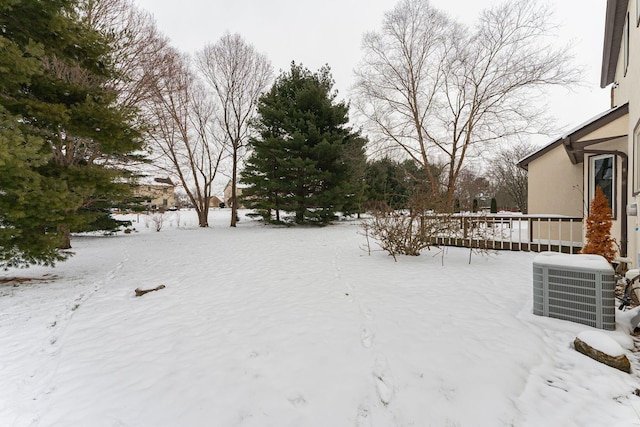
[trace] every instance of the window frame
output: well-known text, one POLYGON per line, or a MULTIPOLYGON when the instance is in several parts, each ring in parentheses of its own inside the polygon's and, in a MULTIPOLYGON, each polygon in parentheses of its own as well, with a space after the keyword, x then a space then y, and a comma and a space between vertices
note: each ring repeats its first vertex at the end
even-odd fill
POLYGON ((634 196, 640 194, 640 118, 634 127, 633 134, 633 186, 634 184, 633 193, 634 196))
POLYGON ((629 44, 630 30, 630 14, 627 12, 625 22, 623 29, 623 41, 622 39, 623 47, 623 54, 624 76, 626 77, 629 64, 629 52, 630 48, 629 44))
POLYGON ((595 165, 596 161, 607 158, 612 158, 612 171, 611 196, 610 204, 613 220, 617 219, 617 187, 618 183, 617 174, 617 156, 614 154, 599 154, 590 156, 588 160, 589 173, 588 176, 588 188, 589 190, 588 195, 589 197, 588 210, 590 210, 590 206, 595 194, 596 185, 595 184, 595 165))

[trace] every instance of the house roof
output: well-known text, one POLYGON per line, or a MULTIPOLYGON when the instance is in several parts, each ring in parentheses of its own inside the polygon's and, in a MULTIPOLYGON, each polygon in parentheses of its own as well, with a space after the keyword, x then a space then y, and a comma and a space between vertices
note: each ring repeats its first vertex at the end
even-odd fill
MULTIPOLYGON (((237 178, 236 184, 236 188, 239 189, 244 189, 249 187, 249 185, 241 182, 241 178, 240 174, 237 178)), ((230 190, 232 182, 232 180, 229 180, 226 185, 224 189, 224 191, 230 190)))
POLYGON ((169 177, 165 178, 161 178, 158 177, 154 178, 154 183, 165 184, 172 186, 176 186, 175 185, 169 177))
POLYGON ((139 186, 150 186, 163 187, 168 186, 175 187, 176 185, 169 177, 165 178, 159 177, 153 177, 146 175, 138 177, 137 178, 134 183, 139 186))
POLYGON ((628 4, 628 0, 607 0, 603 50, 603 55, 600 86, 603 88, 614 82, 616 70, 622 39, 628 4))
POLYGON ((571 130, 542 148, 526 157, 518 162, 518 166, 524 169, 528 169, 528 164, 539 158, 560 145, 564 146, 570 159, 573 164, 579 163, 583 161, 583 156, 582 149, 587 146, 612 140, 618 138, 628 135, 622 134, 605 132, 603 135, 595 135, 597 131, 627 115, 629 107, 627 102, 624 105, 610 109, 592 118, 571 130), (595 138, 584 139, 591 134, 594 134, 595 138))

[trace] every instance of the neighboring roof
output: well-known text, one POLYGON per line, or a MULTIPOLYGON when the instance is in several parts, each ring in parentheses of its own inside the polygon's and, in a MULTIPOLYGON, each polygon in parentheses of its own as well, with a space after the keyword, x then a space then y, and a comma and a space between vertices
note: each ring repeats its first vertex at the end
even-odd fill
MULTIPOLYGON (((241 182, 241 177, 242 176, 238 175, 236 185, 236 189, 244 189, 249 187, 249 185, 241 182)), ((226 191, 231 188, 232 180, 229 180, 226 185, 223 191, 226 191)))
POLYGON ((628 5, 628 0, 607 0, 603 50, 603 55, 600 86, 603 88, 614 82, 616 70, 623 34, 622 35, 625 22, 628 5))
POLYGON ((175 186, 175 185, 169 177, 165 178, 154 178, 154 182, 157 183, 163 184, 167 184, 171 186, 175 186))
MULTIPOLYGON (((592 118, 578 126, 572 129, 567 133, 535 152, 526 157, 518 162, 518 166, 524 169, 528 169, 528 164, 539 158, 560 145, 564 145, 571 160, 575 164, 582 160, 576 157, 574 144, 587 135, 628 114, 628 102, 624 105, 610 109, 592 118)), ((589 145, 607 141, 627 135, 611 135, 611 136, 590 141, 581 141, 581 145, 589 145)))
POLYGON ((174 187, 176 186, 170 178, 152 177, 148 175, 143 176, 139 177, 135 180, 135 184, 139 186, 170 186, 174 187))

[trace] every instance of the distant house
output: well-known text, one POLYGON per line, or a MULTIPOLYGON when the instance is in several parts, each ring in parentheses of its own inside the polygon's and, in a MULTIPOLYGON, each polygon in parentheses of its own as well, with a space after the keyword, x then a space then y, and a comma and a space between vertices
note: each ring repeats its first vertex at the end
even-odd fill
POLYGON ((175 185, 170 178, 155 178, 151 180, 143 180, 136 185, 134 189, 134 195, 143 199, 144 204, 148 210, 164 210, 176 206, 175 189, 175 185))
POLYGON ((637 206, 640 202, 640 0, 607 0, 600 87, 611 87, 611 107, 566 133, 546 146, 521 161, 519 165, 528 170, 528 205, 530 214, 553 214, 582 218, 588 215, 588 207, 597 187, 601 187, 608 199, 613 212, 612 236, 619 242, 619 255, 624 261, 637 267, 640 262, 640 225, 637 206))
POLYGON ((211 198, 210 196, 209 204, 210 208, 219 208, 220 206, 223 202, 220 198, 216 196, 212 196, 211 198))
MULTIPOLYGON (((232 193, 232 184, 230 179, 224 189, 224 202, 227 207, 232 207, 232 203, 231 199, 232 193)), ((237 198, 240 198, 242 191, 245 186, 241 184, 237 184, 236 189, 236 194, 237 198)), ((244 207, 241 202, 237 205, 239 209, 243 209, 244 207)))

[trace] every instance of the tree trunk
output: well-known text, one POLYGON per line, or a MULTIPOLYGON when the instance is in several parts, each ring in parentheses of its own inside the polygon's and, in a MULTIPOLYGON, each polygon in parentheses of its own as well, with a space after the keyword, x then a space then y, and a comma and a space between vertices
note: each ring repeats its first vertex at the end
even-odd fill
POLYGON ((231 220, 230 227, 236 227, 237 217, 237 193, 236 189, 237 179, 237 149, 234 144, 233 151, 232 171, 231 194, 231 220))
POLYGON ((196 209, 198 215, 199 223, 199 227, 204 227, 202 228, 208 227, 208 210, 206 210, 196 209))
POLYGON ((58 248, 62 250, 71 249, 70 234, 70 230, 68 226, 59 226, 59 229, 62 233, 60 241, 60 244, 58 248))

